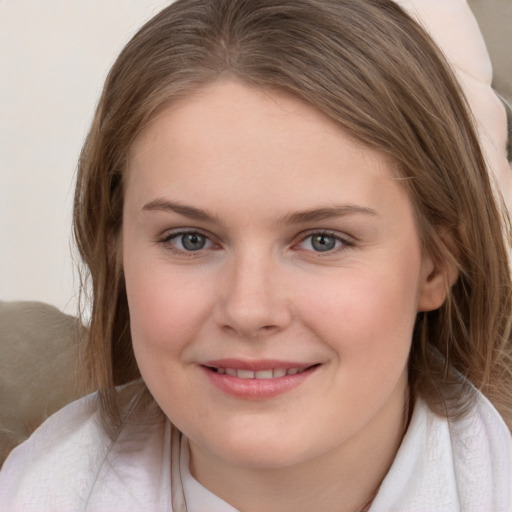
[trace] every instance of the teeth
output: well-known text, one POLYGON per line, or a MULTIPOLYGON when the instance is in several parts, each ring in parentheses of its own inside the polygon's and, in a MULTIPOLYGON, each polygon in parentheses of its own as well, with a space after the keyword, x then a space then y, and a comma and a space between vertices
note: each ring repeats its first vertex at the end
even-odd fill
POLYGON ((273 378, 273 370, 269 369, 271 370, 267 370, 257 371, 255 373, 255 378, 258 379, 269 379, 273 378))
POLYGON ((217 373, 240 378, 243 379, 270 379, 283 377, 287 375, 295 375, 304 371, 306 369, 292 368, 287 369, 281 368, 271 369, 255 371, 244 369, 222 368, 215 368, 217 373))

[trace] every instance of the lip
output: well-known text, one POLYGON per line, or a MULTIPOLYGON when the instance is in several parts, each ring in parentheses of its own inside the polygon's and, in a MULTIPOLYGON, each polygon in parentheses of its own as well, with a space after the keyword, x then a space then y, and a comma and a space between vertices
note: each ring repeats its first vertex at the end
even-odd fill
POLYGON ((309 363, 279 360, 275 359, 255 360, 244 360, 233 358, 223 358, 202 363, 201 365, 216 368, 231 368, 254 371, 258 371, 276 368, 281 368, 286 369, 297 368, 303 370, 317 363, 309 363))
POLYGON ((221 391, 235 397, 247 400, 262 400, 272 398, 292 390, 300 385, 312 375, 320 365, 319 363, 306 363, 278 360, 257 360, 251 361, 235 359, 219 359, 221 360, 208 361, 199 365, 200 369, 206 374, 212 384, 221 391), (288 374, 274 378, 245 378, 216 372, 216 368, 242 370, 255 372, 273 369, 287 370, 297 369, 298 373, 288 374))

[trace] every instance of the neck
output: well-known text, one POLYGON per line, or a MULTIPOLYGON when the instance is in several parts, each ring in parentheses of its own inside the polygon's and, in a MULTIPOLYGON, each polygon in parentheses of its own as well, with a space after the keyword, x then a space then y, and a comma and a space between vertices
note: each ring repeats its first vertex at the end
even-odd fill
POLYGON ((391 408, 387 408, 376 416, 353 438, 328 452, 311 459, 283 467, 261 468, 249 467, 227 463, 190 442, 191 460, 191 472, 200 483, 234 507, 245 512, 255 512, 263 510, 267 512, 304 512, 314 510, 318 512, 363 512, 372 500, 391 465, 403 437, 406 421, 403 394, 401 399, 391 408))

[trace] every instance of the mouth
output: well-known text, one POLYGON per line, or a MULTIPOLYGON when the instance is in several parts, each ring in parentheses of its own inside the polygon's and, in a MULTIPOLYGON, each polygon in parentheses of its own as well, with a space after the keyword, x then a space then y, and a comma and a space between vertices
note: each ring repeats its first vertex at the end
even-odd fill
POLYGON ((277 368, 273 368, 255 371, 247 369, 224 367, 217 367, 205 366, 209 370, 222 375, 226 375, 242 379, 273 379, 282 378, 287 376, 299 374, 318 365, 317 364, 305 367, 277 368))
POLYGON ((278 361, 259 361, 248 362, 231 359, 227 359, 219 361, 211 361, 200 365, 213 385, 222 392, 241 399, 250 400, 260 400, 273 398, 300 386, 312 376, 321 365, 321 363, 308 364, 278 361))

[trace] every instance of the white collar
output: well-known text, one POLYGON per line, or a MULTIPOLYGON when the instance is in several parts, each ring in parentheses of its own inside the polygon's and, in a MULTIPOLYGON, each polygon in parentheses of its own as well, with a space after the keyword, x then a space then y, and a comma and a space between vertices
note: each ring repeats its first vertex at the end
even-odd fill
POLYGON ((228 504, 203 486, 191 475, 189 468, 189 451, 188 442, 185 436, 181 436, 180 451, 180 472, 187 512, 237 512, 237 509, 228 504))
MULTIPOLYGON (((466 417, 453 423, 433 413, 422 399, 417 400, 407 433, 371 507, 370 512, 491 512, 512 512, 512 439, 510 433, 498 413, 483 395, 477 393, 475 405, 466 417)), ((185 436, 180 436, 179 446, 173 442, 173 454, 179 456, 179 471, 186 508, 175 506, 174 512, 237 512, 237 510, 203 487, 190 473, 188 443, 185 436)))
POLYGON ((372 505, 370 512, 450 512, 510 512, 512 508, 512 438, 502 419, 494 408, 483 395, 477 392, 475 404, 467 416, 458 421, 451 422, 434 414, 422 399, 418 398, 410 425, 393 463, 372 505))

